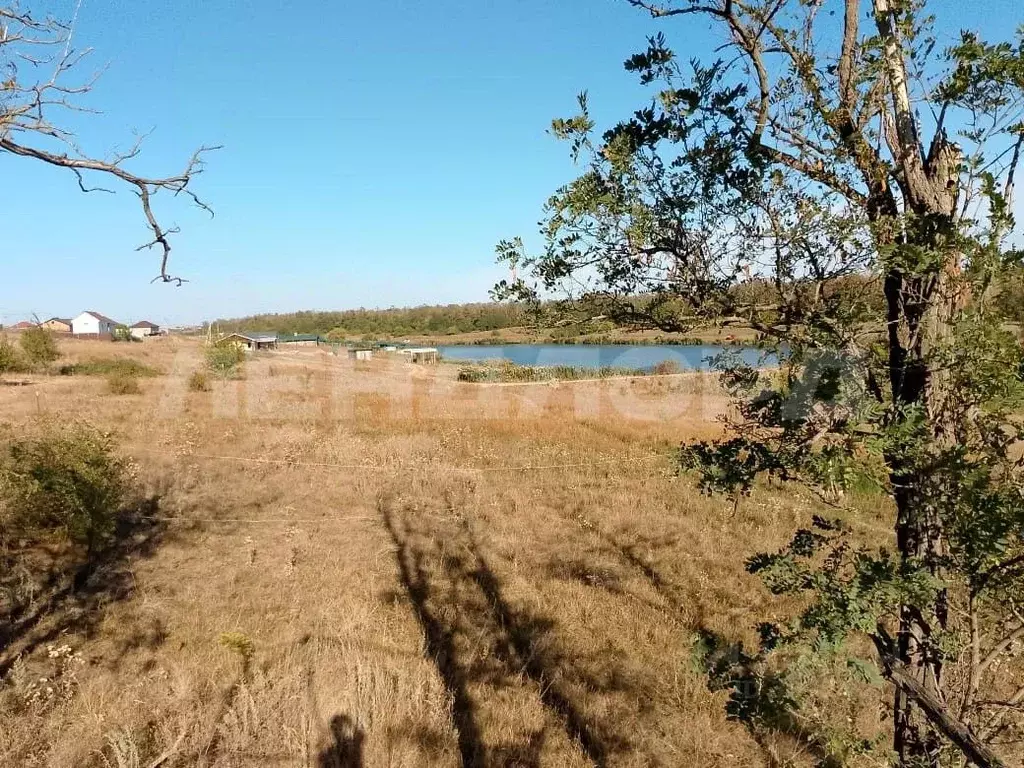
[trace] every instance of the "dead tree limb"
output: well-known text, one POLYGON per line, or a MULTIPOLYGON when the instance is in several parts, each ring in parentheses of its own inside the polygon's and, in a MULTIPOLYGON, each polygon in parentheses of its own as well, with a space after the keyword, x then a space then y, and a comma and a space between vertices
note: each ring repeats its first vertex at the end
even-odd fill
POLYGON ((204 170, 204 155, 220 146, 203 146, 194 152, 180 173, 169 176, 145 176, 126 170, 124 163, 140 155, 142 138, 138 138, 130 150, 116 153, 104 160, 94 158, 80 148, 73 134, 51 116, 58 110, 94 112, 74 102, 74 97, 91 91, 99 75, 93 74, 79 83, 67 82, 90 53, 91 49, 76 50, 72 45, 78 7, 69 24, 53 18, 38 19, 11 0, 0 0, 0 154, 5 152, 69 170, 83 192, 115 192, 110 188, 86 183, 85 174, 99 174, 126 184, 138 196, 152 239, 137 249, 160 248, 160 272, 153 280, 181 285, 185 279, 169 274, 168 267, 171 246, 168 236, 178 231, 177 227, 166 227, 160 224, 153 210, 152 197, 162 189, 176 196, 183 195, 212 216, 214 211, 190 188, 191 181, 204 170))

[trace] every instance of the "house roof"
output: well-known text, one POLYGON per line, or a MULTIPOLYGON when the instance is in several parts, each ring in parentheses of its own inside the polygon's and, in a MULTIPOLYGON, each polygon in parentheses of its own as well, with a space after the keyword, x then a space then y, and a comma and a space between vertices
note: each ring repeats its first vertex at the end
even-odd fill
POLYGON ((31 328, 36 326, 36 324, 30 321, 21 321, 12 326, 16 329, 24 329, 31 328))
POLYGON ((131 328, 141 328, 158 329, 159 326, 149 321, 144 320, 136 323, 131 326, 131 328))
POLYGON ((120 325, 117 321, 110 318, 100 313, 94 311, 90 311, 86 310, 81 314, 87 314, 103 322, 109 323, 115 325, 120 325))
POLYGON ((278 337, 275 333, 263 332, 247 332, 234 332, 226 335, 222 340, 233 337, 243 338, 249 341, 258 342, 277 341, 278 337))
POLYGON ((59 322, 67 325, 71 325, 72 321, 71 319, 57 317, 53 317, 44 322, 48 322, 46 323, 53 322, 59 322))

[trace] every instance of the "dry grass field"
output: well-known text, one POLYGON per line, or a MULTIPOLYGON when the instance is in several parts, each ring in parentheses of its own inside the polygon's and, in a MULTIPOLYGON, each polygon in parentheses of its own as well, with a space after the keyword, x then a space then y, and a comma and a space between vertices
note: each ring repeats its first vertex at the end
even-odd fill
MULTIPOLYGON (((783 610, 742 566, 747 555, 782 546, 816 509, 811 499, 763 488, 738 506, 700 496, 691 480, 676 475, 671 453, 681 439, 714 434, 728 402, 711 376, 694 374, 637 380, 513 386, 458 384, 451 366, 423 367, 385 361, 358 363, 317 350, 272 353, 249 360, 240 380, 215 381, 211 392, 192 392, 185 381, 203 362, 199 343, 171 338, 131 345, 65 341, 63 362, 129 354, 164 374, 140 380, 141 394, 112 395, 99 376, 29 376, 29 386, 0 386, 0 421, 22 430, 42 418, 81 419, 113 432, 137 465, 140 504, 115 545, 89 573, 73 573, 60 546, 8 548, 3 588, 32 592, 33 612, 0 626, 0 766, 236 767, 303 766, 719 766, 814 765, 819 746, 801 738, 799 726, 755 733, 725 715, 729 691, 714 689, 695 649, 698 639, 756 647, 755 625, 783 610)), ((877 701, 847 697, 842 716, 871 728, 881 715, 877 701)))

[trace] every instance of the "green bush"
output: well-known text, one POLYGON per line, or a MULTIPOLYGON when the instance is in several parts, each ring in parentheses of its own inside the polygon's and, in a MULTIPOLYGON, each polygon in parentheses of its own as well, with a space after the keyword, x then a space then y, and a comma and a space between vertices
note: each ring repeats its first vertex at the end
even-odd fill
POLYGON ((230 344, 212 345, 206 348, 206 362, 209 369, 215 373, 225 378, 235 375, 245 359, 245 351, 240 345, 230 344))
POLYGON ((34 436, 9 439, 0 451, 0 529, 23 537, 59 536, 86 546, 90 553, 113 531, 116 515, 125 502, 131 486, 132 474, 130 464, 116 455, 114 442, 110 436, 90 426, 78 423, 67 425, 48 421, 34 436))
POLYGON ((141 394, 141 389, 137 377, 121 372, 110 374, 107 379, 108 390, 111 394, 122 395, 132 395, 141 394))
POLYGON ((141 342, 141 340, 133 335, 128 327, 122 325, 115 328, 112 334, 112 341, 129 343, 136 342, 141 342))
POLYGON ((597 368, 578 367, 562 365, 554 366, 536 366, 520 365, 505 360, 497 364, 494 363, 463 367, 457 373, 457 380, 470 383, 495 382, 529 383, 534 382, 585 380, 624 376, 641 376, 648 375, 647 370, 606 366, 597 368))
POLYGON ((26 361, 32 367, 46 367, 58 359, 60 355, 54 334, 46 328, 36 326, 25 330, 20 335, 19 342, 26 361))
POLYGON ((210 391, 211 388, 207 374, 202 371, 194 371, 190 376, 188 380, 188 386, 189 390, 197 392, 205 392, 210 391))
POLYGON ((18 372, 24 369, 24 364, 20 356, 16 347, 8 340, 6 336, 0 336, 0 375, 5 373, 18 372))

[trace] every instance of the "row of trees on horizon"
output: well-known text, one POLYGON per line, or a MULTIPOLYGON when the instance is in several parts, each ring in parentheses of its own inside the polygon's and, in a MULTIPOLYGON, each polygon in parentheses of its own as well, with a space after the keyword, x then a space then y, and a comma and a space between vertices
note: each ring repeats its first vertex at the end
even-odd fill
MULTIPOLYGON (((525 327, 552 328, 566 323, 567 305, 572 304, 578 319, 575 325, 581 333, 609 332, 618 326, 633 328, 648 315, 646 326, 653 328, 659 327, 654 307, 664 308, 664 297, 646 294, 634 298, 630 305, 635 314, 617 324, 605 296, 598 295, 543 303, 535 308, 520 304, 494 302, 420 306, 400 308, 324 311, 310 310, 287 313, 266 313, 214 321, 215 328, 222 332, 253 330, 272 331, 281 334, 323 334, 343 338, 347 336, 435 336, 500 331, 525 327), (595 317, 603 318, 599 323, 592 322, 595 317)), ((884 303, 881 279, 867 275, 849 275, 831 282, 832 297, 847 313, 867 315, 882 308, 884 303)), ((1024 267, 1005 274, 996 302, 998 310, 1007 322, 1024 323, 1024 267)), ((777 288, 771 281, 755 278, 733 287, 732 291, 746 303, 755 304, 773 302, 777 288)))
POLYGON ((490 303, 471 303, 382 309, 359 309, 339 311, 302 311, 290 313, 258 314, 246 317, 216 320, 215 325, 218 331, 266 330, 284 334, 297 334, 374 335, 400 336, 411 335, 437 335, 491 331, 523 326, 530 322, 525 309, 519 305, 490 303))

